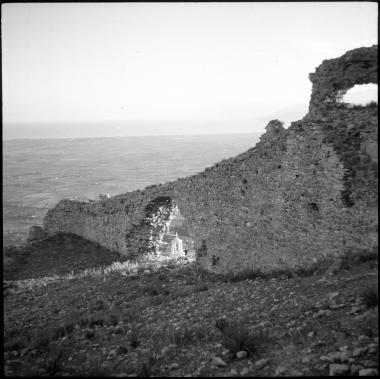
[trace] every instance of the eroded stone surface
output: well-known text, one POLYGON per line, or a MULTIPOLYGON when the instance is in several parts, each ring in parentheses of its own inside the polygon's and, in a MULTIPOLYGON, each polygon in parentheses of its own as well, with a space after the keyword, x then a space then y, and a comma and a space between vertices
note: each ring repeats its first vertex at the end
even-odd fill
POLYGON ((341 57, 324 61, 310 77, 313 84, 309 112, 302 120, 294 122, 285 130, 279 120, 271 121, 255 147, 235 157, 224 160, 196 175, 93 202, 60 201, 45 217, 43 228, 50 235, 60 232, 71 232, 132 257, 154 251, 159 237, 168 221, 176 204, 187 221, 197 249, 197 260, 207 270, 221 273, 254 270, 270 271, 276 269, 307 267, 325 257, 338 257, 347 253, 359 253, 374 249, 378 245, 377 228, 378 222, 377 203, 377 107, 372 105, 361 107, 350 107, 337 101, 337 97, 356 84, 377 83, 377 46, 349 51, 341 57))

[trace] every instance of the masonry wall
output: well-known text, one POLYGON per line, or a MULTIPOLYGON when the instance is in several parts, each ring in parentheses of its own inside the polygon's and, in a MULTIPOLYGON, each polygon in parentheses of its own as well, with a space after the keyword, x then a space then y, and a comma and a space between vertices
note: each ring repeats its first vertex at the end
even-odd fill
POLYGON ((305 267, 326 256, 337 256, 347 253, 360 253, 377 247, 377 203, 377 106, 352 107, 339 103, 340 96, 355 84, 377 83, 377 46, 349 51, 340 58, 324 61, 310 77, 313 83, 309 112, 302 120, 293 123, 285 130, 279 120, 271 121, 255 147, 233 158, 224 160, 196 175, 91 203, 85 203, 63 200, 50 210, 44 220, 44 230, 49 234, 60 232, 71 232, 132 257, 154 251, 157 238, 167 223, 176 203, 187 221, 197 248, 197 260, 206 270, 224 273, 255 269, 266 271, 279 268, 305 267))

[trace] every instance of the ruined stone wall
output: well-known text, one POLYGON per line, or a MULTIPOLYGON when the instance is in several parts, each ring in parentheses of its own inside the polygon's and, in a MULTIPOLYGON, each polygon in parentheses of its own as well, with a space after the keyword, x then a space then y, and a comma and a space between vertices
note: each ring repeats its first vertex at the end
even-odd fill
POLYGON ((356 84, 377 83, 377 46, 349 51, 340 58, 324 61, 310 77, 313 83, 309 112, 302 120, 293 123, 286 130, 278 120, 271 121, 255 147, 235 157, 220 162, 196 175, 91 203, 81 203, 64 200, 48 213, 44 221, 44 228, 47 233, 71 232, 133 257, 154 250, 155 241, 169 219, 175 202, 188 223, 198 254, 198 262, 208 270, 222 273, 243 271, 248 269, 268 271, 273 269, 306 267, 327 256, 337 256, 347 253, 357 253, 377 247, 377 188, 377 107, 372 105, 363 107, 350 107, 337 101, 340 95, 356 84))

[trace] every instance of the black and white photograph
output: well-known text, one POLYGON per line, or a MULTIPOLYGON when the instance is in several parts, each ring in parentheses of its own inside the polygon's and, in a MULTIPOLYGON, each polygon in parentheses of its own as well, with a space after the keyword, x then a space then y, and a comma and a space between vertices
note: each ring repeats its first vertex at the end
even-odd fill
POLYGON ((378 376, 378 3, 369 1, 261 2, 88 2, 2 2, 1 7, 3 220, 3 376, 8 377, 262 377, 378 376))

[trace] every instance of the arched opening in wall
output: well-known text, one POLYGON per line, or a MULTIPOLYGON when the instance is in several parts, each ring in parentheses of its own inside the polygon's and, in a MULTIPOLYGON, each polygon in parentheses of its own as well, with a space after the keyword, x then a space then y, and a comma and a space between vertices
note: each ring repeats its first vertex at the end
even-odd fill
POLYGON ((148 245, 140 248, 144 251, 154 253, 157 255, 174 258, 187 257, 191 259, 195 258, 195 252, 194 243, 190 233, 190 226, 185 218, 181 213, 177 205, 174 200, 167 196, 161 196, 150 201, 145 208, 145 216, 141 224, 142 227, 137 234, 141 235, 148 245))
POLYGON ((195 259, 195 252, 194 241, 191 236, 190 227, 187 220, 181 213, 177 205, 175 205, 174 209, 167 223, 162 235, 159 248, 159 254, 163 256, 175 258, 181 257, 186 257, 190 259, 195 259))
POLYGON ((356 85, 351 88, 342 95, 339 101, 340 102, 347 104, 351 106, 366 106, 370 104, 376 104, 377 106, 378 100, 378 84, 370 84, 356 85))

